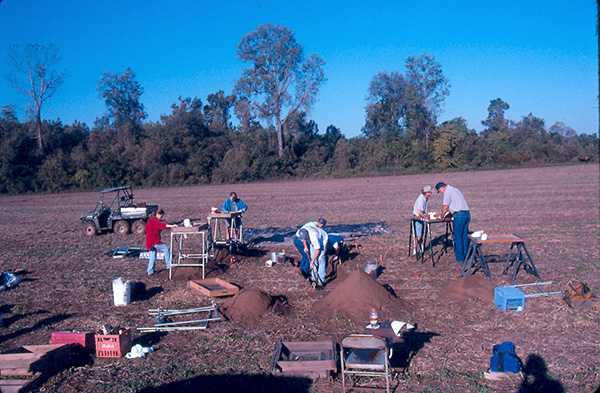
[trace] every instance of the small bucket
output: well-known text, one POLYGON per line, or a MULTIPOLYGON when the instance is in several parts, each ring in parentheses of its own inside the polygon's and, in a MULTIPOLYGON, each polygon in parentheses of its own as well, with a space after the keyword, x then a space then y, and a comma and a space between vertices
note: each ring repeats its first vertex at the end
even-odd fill
POLYGON ((131 298, 131 285, 130 281, 124 281, 120 278, 118 278, 113 280, 113 286, 114 306, 125 306, 130 304, 131 298))
POLYGON ((286 254, 281 252, 271 252, 271 260, 273 263, 282 264, 286 262, 286 254))

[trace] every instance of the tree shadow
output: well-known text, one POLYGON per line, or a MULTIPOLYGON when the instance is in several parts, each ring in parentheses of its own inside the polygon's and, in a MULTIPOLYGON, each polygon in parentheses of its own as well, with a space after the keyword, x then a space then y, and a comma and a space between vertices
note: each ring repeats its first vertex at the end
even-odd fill
POLYGON ((311 379, 303 377, 239 374, 237 375, 230 375, 225 374, 219 375, 200 376, 185 380, 171 383, 156 387, 144 388, 137 393, 194 393, 198 392, 207 393, 221 393, 225 392, 234 393, 278 393, 282 392, 291 393, 309 393, 312 385, 311 379))
MULTIPOLYGON (((76 314, 58 314, 41 320, 31 327, 20 329, 2 336, 0 336, 0 342, 9 340, 42 328, 46 329, 55 324, 66 319, 76 314)), ((39 311, 31 314, 43 313, 47 313, 47 311, 39 311)))
POLYGON ((406 373, 408 370, 412 360, 417 353, 423 348, 426 343, 430 342, 433 337, 441 335, 434 332, 417 332, 417 325, 415 328, 402 333, 402 342, 398 343, 394 343, 391 347, 393 350, 392 358, 390 360, 390 366, 396 368, 402 368, 406 373))
MULTIPOLYGON (((5 318, 2 319, 3 325, 5 328, 9 327, 16 322, 29 316, 39 314, 46 314, 50 312, 46 311, 38 310, 38 311, 27 313, 13 315, 9 317, 5 318)), ((4 313, 8 312, 11 310, 4 311, 4 309, 0 307, 1 313, 4 313)), ((12 309, 13 305, 8 306, 12 309)))
POLYGON ((547 367, 543 358, 535 354, 530 354, 523 369, 524 379, 517 393, 564 393, 565 391, 560 382, 551 379, 547 374, 547 367))

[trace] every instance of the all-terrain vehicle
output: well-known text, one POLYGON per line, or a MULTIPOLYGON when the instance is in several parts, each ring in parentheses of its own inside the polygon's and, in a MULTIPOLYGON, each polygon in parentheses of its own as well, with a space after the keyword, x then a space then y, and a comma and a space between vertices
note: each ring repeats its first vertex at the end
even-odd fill
POLYGON ((83 232, 88 236, 94 236, 101 231, 112 231, 120 235, 125 235, 131 231, 135 234, 143 234, 145 229, 145 225, 151 213, 159 207, 156 205, 147 205, 143 202, 135 204, 132 188, 129 186, 119 186, 121 187, 108 188, 101 191, 100 197, 94 210, 89 215, 80 218, 84 225, 83 232))

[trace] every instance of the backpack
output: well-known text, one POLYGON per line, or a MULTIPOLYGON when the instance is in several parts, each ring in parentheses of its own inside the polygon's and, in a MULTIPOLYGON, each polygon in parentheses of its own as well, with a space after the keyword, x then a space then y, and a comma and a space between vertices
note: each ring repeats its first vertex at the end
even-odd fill
POLYGON ((498 345, 493 345, 493 355, 491 359, 490 366, 491 371, 502 372, 508 372, 519 373, 522 367, 522 360, 516 355, 514 343, 508 341, 498 345))
POLYGON ((584 282, 574 286, 573 284, 569 283, 566 290, 563 294, 564 299, 570 307, 576 310, 582 310, 588 308, 592 302, 588 301, 592 298, 592 293, 584 282))

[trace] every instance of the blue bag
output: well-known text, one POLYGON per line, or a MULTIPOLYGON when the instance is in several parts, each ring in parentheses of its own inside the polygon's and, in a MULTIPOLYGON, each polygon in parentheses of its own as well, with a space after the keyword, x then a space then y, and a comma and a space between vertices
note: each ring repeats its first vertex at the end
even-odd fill
POLYGON ((503 344, 493 346, 493 355, 491 359, 490 367, 491 371, 502 372, 510 372, 517 373, 521 370, 522 362, 515 352, 515 347, 513 343, 509 341, 501 343, 503 344))

